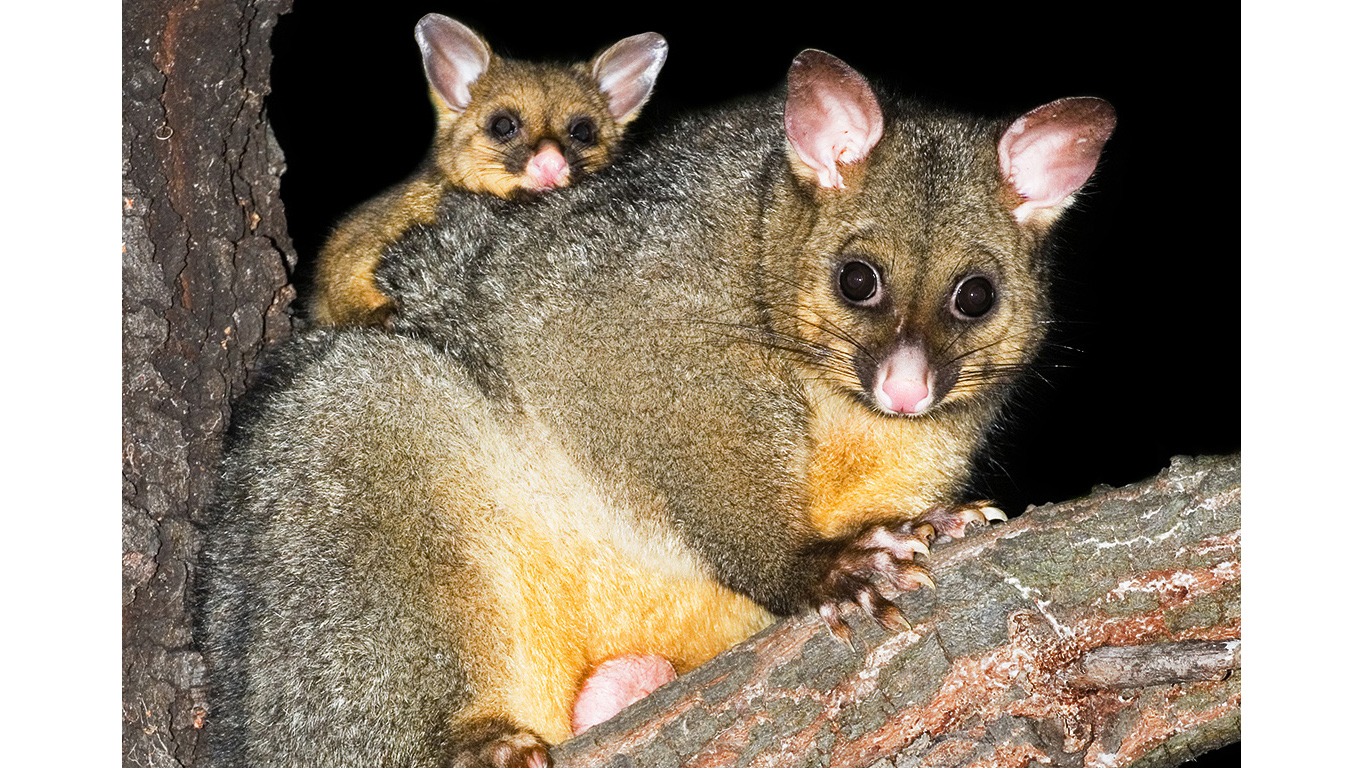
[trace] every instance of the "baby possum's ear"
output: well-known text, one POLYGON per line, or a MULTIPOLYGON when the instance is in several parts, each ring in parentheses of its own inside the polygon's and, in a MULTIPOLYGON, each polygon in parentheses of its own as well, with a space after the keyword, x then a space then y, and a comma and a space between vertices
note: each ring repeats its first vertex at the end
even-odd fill
POLYGON ((667 56, 668 46, 664 38, 657 33, 647 32, 623 39, 598 54, 592 62, 592 72, 601 92, 607 96, 609 112, 619 124, 625 124, 634 119, 647 100, 667 56))
POLYGON ((440 14, 432 13, 423 17, 416 26, 415 35, 421 51, 425 73, 432 89, 451 110, 458 112, 464 110, 470 103, 470 86, 487 70, 492 58, 491 49, 481 36, 456 20, 440 14))

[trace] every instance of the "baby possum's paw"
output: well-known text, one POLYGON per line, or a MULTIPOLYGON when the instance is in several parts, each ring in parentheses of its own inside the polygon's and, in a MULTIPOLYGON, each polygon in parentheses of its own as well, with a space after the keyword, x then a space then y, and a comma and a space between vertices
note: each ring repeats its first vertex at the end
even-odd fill
POLYGON ((832 634, 846 644, 852 646, 850 631, 841 614, 842 604, 853 603, 889 631, 908 628, 909 624, 900 610, 889 598, 890 594, 934 585, 928 571, 914 560, 916 553, 928 556, 930 543, 940 539, 963 538, 970 524, 1007 519, 1004 513, 984 501, 951 506, 937 505, 913 517, 874 523, 849 538, 821 543, 811 552, 819 570, 812 601, 832 634))
POLYGON ((472 729, 475 734, 468 747, 457 754, 450 764, 450 768, 548 768, 552 765, 546 743, 530 731, 524 730, 503 722, 486 722, 472 729))

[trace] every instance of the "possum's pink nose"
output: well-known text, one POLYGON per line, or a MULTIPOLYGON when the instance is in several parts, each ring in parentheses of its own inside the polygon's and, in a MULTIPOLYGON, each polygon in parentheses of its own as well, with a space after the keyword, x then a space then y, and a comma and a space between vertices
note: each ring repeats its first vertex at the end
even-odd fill
POLYGON ((527 182, 527 188, 533 191, 542 191, 557 187, 566 186, 569 182, 569 166, 560 149, 553 144, 547 142, 540 145, 526 167, 525 175, 527 182))
POLYGON ((885 397, 885 404, 889 410, 902 413, 915 413, 922 409, 921 404, 929 397, 929 390, 922 381, 912 381, 894 380, 890 379, 884 382, 881 392, 885 397))
POLYGON ((933 402, 930 391, 932 377, 923 352, 918 346, 898 350, 880 365, 875 384, 874 395, 878 403, 886 410, 894 413, 917 414, 927 410, 933 402))

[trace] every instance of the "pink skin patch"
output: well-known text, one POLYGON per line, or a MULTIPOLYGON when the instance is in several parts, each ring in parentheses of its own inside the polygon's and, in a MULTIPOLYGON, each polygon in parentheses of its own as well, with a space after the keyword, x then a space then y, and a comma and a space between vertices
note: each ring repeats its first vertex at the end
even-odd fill
POLYGON ((933 404, 932 387, 932 377, 923 351, 917 346, 899 348, 880 365, 874 384, 874 396, 879 406, 892 413, 916 414, 924 412, 933 404))
POLYGON ((568 164, 560 149, 547 141, 541 144, 527 164, 524 174, 526 180, 525 187, 530 191, 538 192, 568 185, 570 173, 568 164))
POLYGON ((881 138, 883 127, 882 112, 865 79, 841 60, 821 51, 808 48, 794 59, 788 74, 789 91, 784 120, 789 143, 799 159, 813 174, 821 187, 840 190, 845 187, 840 166, 858 163, 864 159, 881 138))
POLYGON ((1082 187, 1095 169, 1103 146, 1113 131, 1115 124, 1114 109, 1102 99, 1084 98, 1061 99, 1040 107, 1017 119, 1003 135, 998 146, 998 161, 1002 175, 1025 200, 1013 212, 1017 220, 1025 221, 1035 209, 1047 209, 1067 203, 1073 193, 1082 187))
POLYGON ((608 659, 597 666, 586 679, 574 704, 571 721, 573 734, 577 736, 593 726, 610 719, 627 706, 643 698, 655 689, 677 677, 671 664, 661 656, 631 654, 608 659))

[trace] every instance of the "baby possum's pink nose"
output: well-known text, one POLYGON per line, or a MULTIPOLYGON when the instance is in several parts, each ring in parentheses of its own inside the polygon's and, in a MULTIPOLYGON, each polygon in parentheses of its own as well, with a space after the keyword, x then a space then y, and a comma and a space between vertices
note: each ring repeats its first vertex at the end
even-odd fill
POLYGON ((569 184, 569 166, 561 150, 551 142, 545 142, 538 147, 536 152, 528 162, 525 174, 529 183, 527 187, 537 192, 569 184))

